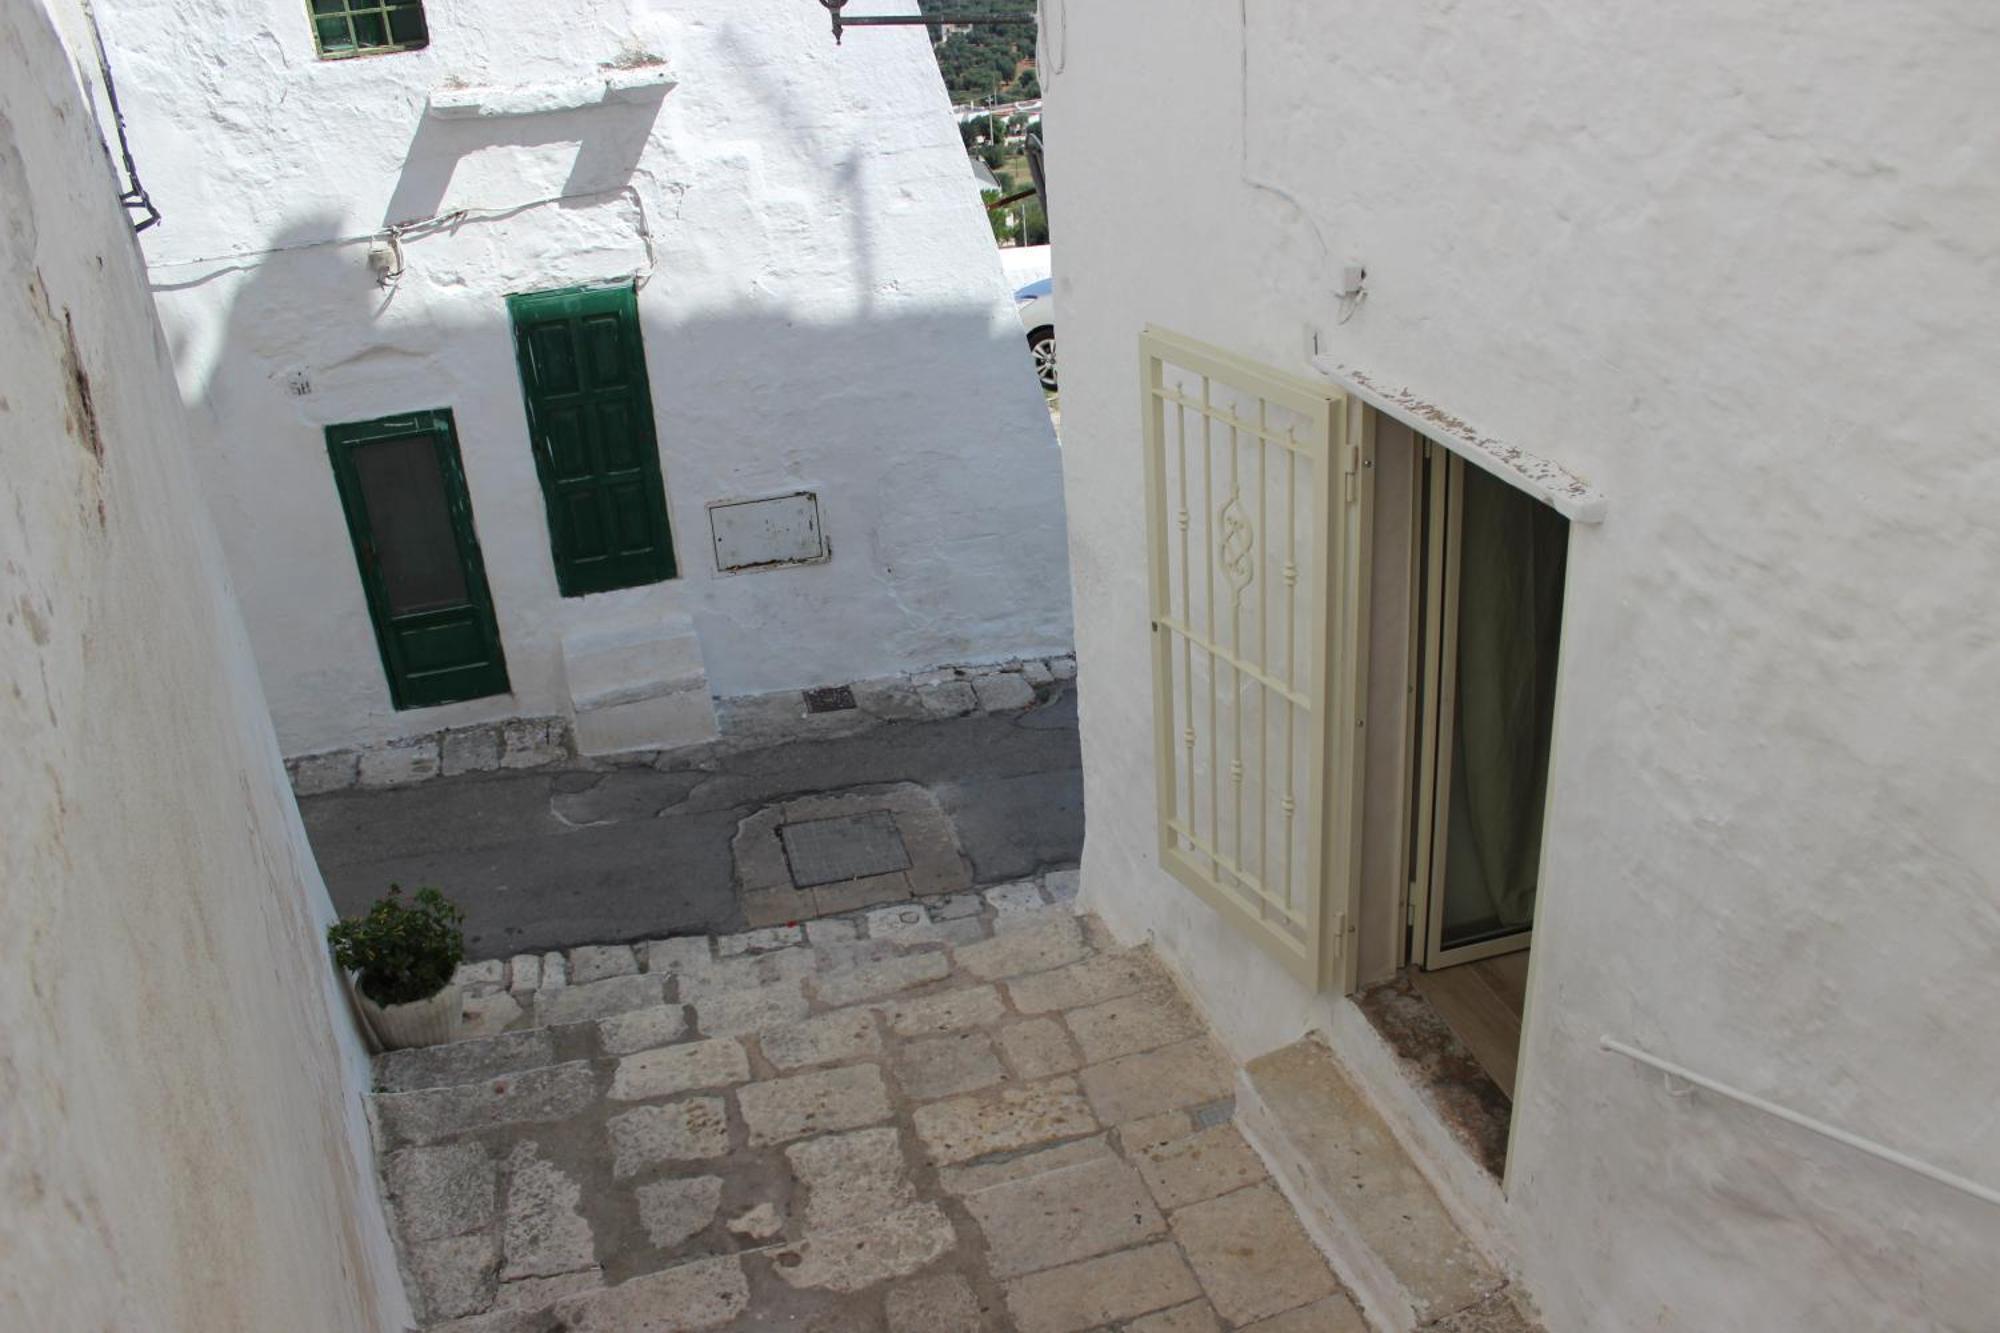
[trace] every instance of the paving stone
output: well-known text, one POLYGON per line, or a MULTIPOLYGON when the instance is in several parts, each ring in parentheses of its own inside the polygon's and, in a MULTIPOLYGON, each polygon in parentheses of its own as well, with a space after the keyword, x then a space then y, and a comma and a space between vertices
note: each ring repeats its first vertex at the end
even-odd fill
POLYGON ((1127 1056, 1103 1064, 1086 1067, 1079 1076, 1095 1114, 1107 1124, 1116 1124, 1167 1110, 1195 1106, 1232 1095, 1234 1075, 1226 1059, 1204 1037, 1145 1053, 1127 1056))
POLYGON ((750 1143, 755 1146, 784 1142, 804 1135, 856 1128, 890 1119, 891 1111, 887 1090, 877 1066, 864 1064, 744 1085, 738 1092, 738 1103, 750 1132, 750 1143))
POLYGON ((474 1039, 494 1036, 506 1032, 525 1012, 521 1002, 505 990, 464 998, 457 1030, 461 1039, 474 1039))
POLYGON ((987 903, 998 913, 1003 915, 1039 912, 1046 910, 1047 905, 1038 886, 1031 879, 988 888, 983 895, 987 903))
POLYGON ((976 1295, 963 1276, 947 1272, 914 1279, 891 1289, 885 1299, 888 1333, 983 1333, 984 1327, 976 1295))
POLYGON ((767 1240, 777 1235, 783 1228, 783 1219, 774 1205, 767 1201, 757 1205, 738 1217, 728 1222, 727 1229, 733 1234, 756 1240, 767 1240))
POLYGON ((1053 672, 1046 662, 1039 660, 1030 660, 1023 663, 1021 676, 1031 685, 1045 685, 1053 683, 1055 678, 1053 672))
MULTIPOLYGON (((644 955, 647 972, 680 976, 690 972, 707 970, 715 960, 707 937, 681 937, 672 939, 649 941, 639 948, 644 955)), ((681 999, 689 998, 683 991, 681 999)))
POLYGON ((731 1038, 722 1038, 647 1050, 619 1060, 608 1095, 612 1101, 650 1100, 693 1090, 725 1086, 749 1080, 750 1072, 748 1056, 741 1042, 731 1038))
POLYGON ((710 1037, 745 1035, 777 1029, 804 1020, 810 1009, 799 981, 793 980, 764 987, 716 994, 695 1002, 696 1025, 703 1034, 710 1037))
POLYGON ((961 947, 975 944, 990 937, 985 920, 981 917, 973 916, 937 923, 934 927, 937 939, 952 946, 961 947))
POLYGON ((492 726, 478 726, 445 731, 441 737, 441 771, 447 776, 473 772, 491 771, 500 767, 501 755, 501 737, 498 729, 492 726))
POLYGON ((567 1333, 684 1333, 723 1326, 742 1314, 749 1304, 749 1285, 738 1256, 726 1255, 691 1262, 628 1280, 599 1292, 562 1302, 555 1308, 559 1326, 567 1333))
POLYGON ((786 887, 773 888, 743 890, 739 899, 745 923, 753 927, 768 928, 783 928, 812 917, 820 910, 810 890, 797 890, 786 887))
POLYGON ((746 892, 792 888, 790 870, 778 832, 783 816, 782 808, 774 805, 761 808, 739 822, 731 844, 732 857, 737 882, 746 892))
POLYGON ((383 1166, 390 1202, 405 1241, 411 1243, 439 1239, 484 1228, 494 1217, 496 1208, 496 1170, 485 1149, 475 1140, 436 1146, 406 1147, 388 1155, 383 1166))
POLYGON ((1089 954, 1074 916, 1053 913, 1031 927, 998 935, 989 940, 955 950, 958 966, 985 981, 1052 969, 1075 962, 1089 954))
POLYGON ((1193 1135, 1197 1128, 1191 1116, 1185 1111, 1173 1110, 1124 1122, 1113 1133, 1125 1155, 1135 1159, 1141 1154, 1158 1146, 1193 1135))
POLYGON ((761 953, 788 946, 800 944, 803 940, 803 931, 794 923, 756 929, 717 938, 715 944, 717 956, 725 958, 751 953, 761 953))
POLYGON ((764 1055, 777 1069, 788 1070, 811 1065, 868 1058, 881 1054, 882 1046, 873 1011, 867 1007, 837 1011, 763 1033, 759 1044, 764 1055))
MULTIPOLYGON (((1371 1326, 1346 1293, 1339 1293, 1306 1306, 1244 1326, 1245 1333, 1371 1333, 1371 1326)), ((1441 1333, 1459 1333, 1448 1321, 1426 1327, 1441 1333)), ((1519 1326, 1520 1333, 1531 1333, 1532 1326, 1524 1324, 1519 1326)), ((1479 1333, 1469 1328, 1462 1333, 1479 1333)))
POLYGON ((301 797, 350 788, 358 781, 358 754, 352 750, 339 750, 298 757, 287 761, 294 793, 301 797))
POLYGON ((905 904, 867 912, 866 917, 869 937, 875 939, 892 939, 905 943, 917 943, 940 939, 937 927, 923 906, 916 904, 905 904))
POLYGON ((851 1005, 942 979, 951 973, 950 960, 943 951, 902 955, 839 972, 819 975, 814 980, 814 990, 821 1003, 834 1006, 851 1005))
POLYGON ((1267 1182, 1173 1212, 1172 1229, 1216 1311, 1233 1324, 1243 1324, 1319 1300, 1339 1290, 1339 1285, 1282 1196, 1267 1182))
POLYGON ((850 971, 856 968, 875 964, 903 956, 907 951, 891 940, 854 939, 815 947, 817 970, 822 974, 850 971))
POLYGON ((542 956, 535 954, 518 954, 511 959, 509 965, 510 988, 518 995, 532 993, 540 988, 542 976, 542 956))
POLYGON ((536 767, 563 759, 567 754, 567 729, 560 718, 515 718, 501 723, 501 766, 506 769, 536 767))
POLYGON ((1017 1076, 1025 1080, 1033 1080, 1072 1071, 1080 1067, 1082 1062, 1060 1023, 1050 1018, 1036 1018, 1002 1028, 997 1035, 1001 1051, 1017 1076))
POLYGON ((582 1190, 576 1181, 539 1155, 533 1141, 518 1144, 509 1158, 510 1174, 505 1225, 503 1280, 554 1276, 596 1266, 592 1230, 578 1211, 582 1190))
POLYGON ((1122 953, 1098 955, 1068 967, 1010 981, 1006 987, 1016 1009, 1025 1014, 1076 1008, 1168 983, 1166 976, 1148 950, 1133 950, 1122 953))
POLYGON ((561 952, 551 951, 542 954, 541 980, 540 991, 551 991, 564 988, 568 983, 567 962, 561 952))
POLYGON ((424 781, 437 776, 440 766, 439 738, 431 736, 360 751, 358 781, 362 787, 390 787, 424 781))
POLYGON ((493 1312, 426 1325, 426 1333, 549 1333, 550 1327, 546 1310, 497 1309, 493 1312))
POLYGON ((505 983, 505 963, 500 960, 485 960, 477 962, 462 963, 454 971, 451 983, 467 989, 482 987, 502 988, 505 983))
POLYGON ((1072 655, 1047 659, 1053 677, 1058 681, 1076 679, 1078 674, 1078 660, 1072 655))
POLYGON ((916 1109, 912 1117, 917 1133, 932 1160, 941 1166, 961 1163, 996 1152, 1010 1151, 1094 1132, 1099 1126, 1073 1080, 1065 1078, 1027 1087, 1006 1086, 995 1092, 934 1103, 916 1109))
POLYGON ((1176 992, 1162 988, 1141 992, 1070 1011, 1063 1017, 1076 1038, 1086 1062, 1092 1064, 1170 1044, 1201 1034, 1199 1021, 1176 992))
POLYGON ((934 920, 945 921, 980 915, 985 909, 984 899, 978 893, 953 893, 934 898, 927 903, 934 920))
POLYGON ((883 1007, 883 1013, 898 1036, 915 1037, 990 1025, 1005 1017, 1005 1009, 996 989, 989 984, 899 1000, 883 1007))
POLYGON ((1068 869, 1048 872, 1044 877, 1044 890, 1051 902, 1059 906, 1074 904, 1078 897, 1080 886, 1080 869, 1068 869))
POLYGON ((611 1117, 606 1127, 613 1151, 613 1175, 620 1180, 662 1163, 703 1160, 725 1155, 730 1150, 726 1106, 720 1098, 699 1097, 662 1106, 645 1106, 611 1117))
POLYGON ((761 954, 747 955, 703 963, 698 960, 675 972, 681 1001, 696 1001, 718 995, 753 991, 804 978, 816 970, 813 951, 802 948, 787 948, 761 954))
POLYGON ((1009 673, 979 677, 972 682, 979 709, 988 712, 1012 711, 1025 708, 1033 704, 1036 698, 1033 686, 1021 675, 1009 673))
POLYGON ((624 975, 582 984, 571 984, 559 990, 544 990, 538 994, 536 1004, 536 1023, 545 1026, 602 1019, 619 1013, 660 1005, 665 998, 662 978, 645 975, 624 975))
POLYGON ((525 1071, 471 1084, 378 1096, 374 1101, 386 1143, 426 1143, 468 1131, 514 1124, 566 1120, 581 1113, 596 1101, 596 1082, 589 1063, 578 1061, 525 1071))
POLYGON ((1011 1181, 1115 1155, 1105 1137, 1098 1135, 1038 1150, 997 1154, 971 1165, 942 1167, 938 1173, 939 1186, 949 1194, 966 1195, 1011 1181))
POLYGON ((1199 1300, 1182 1306, 1143 1317, 1126 1325, 1124 1333, 1222 1333, 1223 1327, 1207 1300, 1199 1300))
POLYGON ((851 1293, 888 1279, 911 1274, 953 1249, 957 1239, 949 1219, 936 1204, 920 1203, 851 1227, 823 1232, 771 1253, 776 1274, 790 1286, 851 1293))
POLYGON ((1262 1161, 1232 1125, 1222 1125, 1145 1149, 1136 1156, 1135 1163, 1160 1207, 1171 1210, 1237 1190, 1264 1178, 1266 1174, 1262 1161))
POLYGON ((928 684, 918 684, 917 689, 919 699, 927 715, 935 719, 958 717, 979 710, 979 700, 971 683, 957 680, 928 684))
POLYGON ((376 1087, 389 1093, 477 1082, 506 1073, 549 1065, 555 1062, 554 1036, 545 1030, 529 1030, 434 1046, 387 1052, 376 1061, 376 1087))
POLYGON ((788 1147, 785 1153, 797 1181, 808 1190, 805 1224, 809 1233, 861 1225, 916 1201, 916 1193, 908 1177, 899 1131, 894 1126, 817 1137, 788 1147))
POLYGON ((1137 1171, 1118 1158, 1104 1158, 995 1186, 966 1196, 965 1203, 986 1238, 992 1275, 1003 1279, 1134 1246, 1166 1232, 1166 1222, 1153 1203, 1137 1171))
POLYGON ((603 1270, 594 1266, 582 1270, 546 1277, 524 1278, 501 1282, 496 1292, 494 1307, 496 1311, 514 1310, 539 1314, 548 1306, 563 1298, 583 1292, 599 1289, 603 1286, 603 1270))
POLYGON ((911 867, 906 873, 911 893, 926 898, 968 890, 973 884, 972 870, 960 847, 950 822, 940 810, 933 809, 929 814, 902 820, 904 843, 911 859, 911 867))
POLYGON ((851 918, 825 918, 807 921, 804 926, 809 943, 814 946, 822 946, 853 941, 859 938, 859 925, 851 918))
POLYGON ((676 1041, 685 1033, 687 1025, 684 1008, 676 1003, 635 1010, 602 1020, 598 1024, 599 1042, 608 1055, 627 1055, 676 1041))
POLYGON ((407 1251, 410 1275, 420 1294, 420 1305, 427 1319, 440 1320, 481 1313, 490 1307, 494 1294, 499 1254, 492 1235, 482 1233, 437 1240, 413 1246, 407 1251))
POLYGON ((1006 1074, 993 1052, 991 1040, 983 1031, 970 1031, 908 1041, 898 1052, 893 1073, 904 1094, 913 1100, 926 1101, 971 1092, 1005 1080, 1006 1074))
POLYGON ((1006 1299, 1017 1333, 1074 1333, 1186 1303, 1202 1294, 1193 1275, 1172 1243, 1163 1242, 1013 1279, 1005 1285, 1006 1299))
POLYGON ((623 945, 574 947, 569 954, 571 985, 580 986, 609 978, 637 974, 641 968, 632 947, 623 945))
POLYGON ((911 881, 905 871, 818 886, 811 891, 816 912, 821 915, 831 915, 855 911, 880 904, 910 899, 913 893, 911 881))
POLYGON ((674 1249, 711 1225, 720 1206, 725 1181, 715 1175, 661 1180, 639 1185, 635 1191, 641 1223, 652 1245, 663 1250, 674 1249))

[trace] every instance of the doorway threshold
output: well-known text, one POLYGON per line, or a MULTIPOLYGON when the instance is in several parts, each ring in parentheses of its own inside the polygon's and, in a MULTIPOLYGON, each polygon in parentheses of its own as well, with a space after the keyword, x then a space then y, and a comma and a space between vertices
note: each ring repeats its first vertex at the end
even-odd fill
POLYGON ((1509 1097, 1406 971, 1357 993, 1352 1000, 1395 1058, 1398 1070, 1455 1140, 1496 1183, 1503 1175, 1512 1105, 1509 1097))

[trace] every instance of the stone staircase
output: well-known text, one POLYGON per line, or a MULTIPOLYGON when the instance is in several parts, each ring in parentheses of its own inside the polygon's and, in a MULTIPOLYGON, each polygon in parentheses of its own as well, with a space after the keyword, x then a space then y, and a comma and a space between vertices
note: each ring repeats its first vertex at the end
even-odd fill
MULTIPOLYGON (((1074 874, 733 935, 590 947, 468 968, 489 1031, 448 1046, 380 1056, 372 1104, 385 1186, 413 1304, 427 1329, 445 1333, 568 1333, 780 1328, 812 1333, 1186 1333, 1229 1328, 1271 1333, 1357 1333, 1367 1327, 1348 1285, 1375 1311, 1379 1275, 1364 1265, 1326 1263, 1322 1219, 1301 1220, 1235 1123, 1236 1073, 1148 949, 1116 950, 1093 919, 1073 914, 1074 874)), ((1400 1250, 1387 1267, 1439 1330, 1517 1330, 1526 1323, 1471 1322, 1505 1286, 1451 1249, 1440 1262, 1475 1304, 1448 1312, 1400 1250)), ((1247 1077, 1263 1145, 1290 1173, 1297 1153, 1281 1126, 1323 1090, 1310 1081, 1247 1077)))

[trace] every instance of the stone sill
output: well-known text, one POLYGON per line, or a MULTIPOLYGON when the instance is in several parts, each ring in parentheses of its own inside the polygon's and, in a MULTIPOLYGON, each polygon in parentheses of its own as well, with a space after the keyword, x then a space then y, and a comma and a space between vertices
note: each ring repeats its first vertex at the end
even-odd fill
POLYGON ((443 119, 495 118, 556 113, 605 105, 640 103, 661 98, 677 84, 664 65, 606 71, 590 78, 547 84, 467 86, 441 86, 432 90, 428 97, 427 114, 443 119))

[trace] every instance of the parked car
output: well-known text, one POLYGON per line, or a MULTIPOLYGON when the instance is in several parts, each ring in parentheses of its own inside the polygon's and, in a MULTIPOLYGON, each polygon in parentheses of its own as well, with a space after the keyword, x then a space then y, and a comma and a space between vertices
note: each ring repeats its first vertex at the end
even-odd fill
POLYGON ((1036 373, 1043 387, 1052 392, 1058 389, 1056 352, 1055 317, 1052 278, 1044 278, 1019 288, 1015 294, 1016 304, 1025 330, 1036 373))

